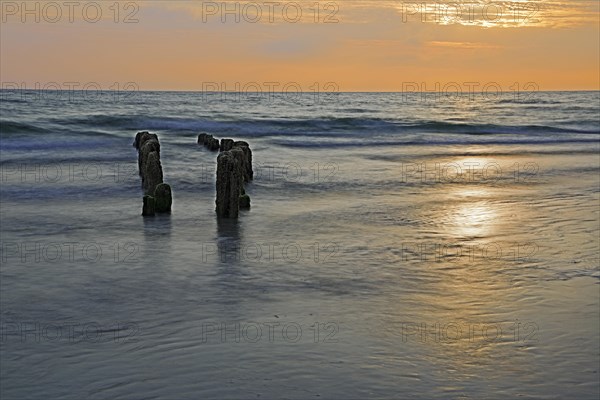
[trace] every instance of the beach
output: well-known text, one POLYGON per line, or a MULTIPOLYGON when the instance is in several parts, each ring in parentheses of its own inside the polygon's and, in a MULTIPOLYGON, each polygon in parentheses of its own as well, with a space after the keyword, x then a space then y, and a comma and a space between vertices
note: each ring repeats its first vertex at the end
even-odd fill
POLYGON ((447 97, 400 93, 342 93, 315 95, 181 92, 141 92, 115 97, 110 93, 92 98, 70 98, 62 92, 0 91, 0 165, 1 169, 0 368, 2 398, 116 399, 121 398, 398 398, 515 398, 597 398, 599 394, 600 132, 599 92, 540 92, 516 99, 515 95, 447 97), (215 212, 216 154, 195 143, 200 132, 248 142, 253 152, 254 180, 245 186, 253 204, 235 220, 217 219, 215 212), (143 129, 159 135, 164 179, 173 189, 172 214, 142 218, 142 191, 133 139, 143 129))

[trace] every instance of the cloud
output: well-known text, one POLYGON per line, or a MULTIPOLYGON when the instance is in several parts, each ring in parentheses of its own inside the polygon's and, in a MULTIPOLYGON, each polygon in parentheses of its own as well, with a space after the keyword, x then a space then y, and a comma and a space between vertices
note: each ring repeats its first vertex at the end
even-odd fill
POLYGON ((498 49, 502 47, 500 46, 486 43, 468 42, 439 41, 431 41, 426 43, 427 46, 436 47, 449 48, 454 49, 473 50, 494 49, 498 49))
POLYGON ((397 11, 403 23, 418 23, 442 25, 456 25, 473 26, 487 28, 512 28, 535 27, 558 28, 580 25, 597 23, 599 15, 598 2, 586 0, 555 1, 551 0, 520 0, 506 1, 498 0, 432 1, 421 1, 413 0, 407 1, 392 2, 393 6, 397 11))

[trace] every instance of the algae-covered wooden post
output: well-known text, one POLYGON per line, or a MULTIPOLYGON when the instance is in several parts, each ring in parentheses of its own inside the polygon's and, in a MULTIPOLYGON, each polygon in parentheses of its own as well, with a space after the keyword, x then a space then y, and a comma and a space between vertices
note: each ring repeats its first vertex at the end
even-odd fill
POLYGON ((142 180, 142 186, 144 193, 142 216, 151 216, 157 213, 167 213, 171 211, 172 203, 172 194, 170 186, 163 182, 163 172, 160 157, 160 143, 156 134, 152 134, 146 131, 137 132, 133 145, 138 151, 138 164, 139 174, 142 180))

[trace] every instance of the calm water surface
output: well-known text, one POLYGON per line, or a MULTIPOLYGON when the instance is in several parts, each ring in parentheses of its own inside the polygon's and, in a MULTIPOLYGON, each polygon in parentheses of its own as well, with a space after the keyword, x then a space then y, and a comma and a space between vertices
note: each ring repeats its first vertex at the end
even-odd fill
POLYGON ((400 94, 340 94, 325 98, 244 96, 240 99, 219 94, 146 92, 123 98, 70 99, 57 93, 3 92, 0 108, 1 223, 0 314, 0 398, 114 399, 281 398, 297 399, 435 398, 562 398, 595 399, 599 397, 600 129, 598 92, 538 93, 521 101, 508 94, 498 99, 406 99, 400 94), (215 154, 195 145, 200 131, 248 141, 254 152, 255 181, 247 187, 253 206, 236 221, 217 221, 214 211, 215 154), (165 179, 174 189, 173 215, 142 219, 140 182, 132 139, 139 129, 159 134, 165 179))

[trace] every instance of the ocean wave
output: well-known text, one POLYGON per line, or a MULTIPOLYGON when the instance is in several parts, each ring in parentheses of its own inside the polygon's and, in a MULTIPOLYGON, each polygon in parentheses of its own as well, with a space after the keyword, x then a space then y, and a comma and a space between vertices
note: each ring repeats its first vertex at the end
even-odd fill
POLYGON ((556 104, 564 104, 564 101, 552 100, 543 100, 535 98, 535 94, 532 95, 533 98, 527 98, 519 99, 515 98, 511 99, 505 99, 497 100, 496 103, 501 104, 541 104, 545 105, 556 104))
POLYGON ((217 135, 223 134, 250 137, 262 137, 287 135, 296 136, 325 136, 329 135, 337 137, 363 137, 367 134, 425 133, 471 135, 530 135, 534 136, 558 134, 600 134, 600 128, 596 122, 588 119, 585 124, 573 122, 573 126, 559 125, 538 125, 534 124, 520 125, 469 122, 453 116, 445 120, 414 120, 387 118, 348 116, 325 116, 317 118, 239 118, 220 116, 220 119, 179 117, 160 117, 123 114, 94 114, 92 115, 50 119, 44 127, 41 122, 27 123, 12 121, 2 121, 1 126, 1 133, 35 134, 59 131, 88 136, 95 135, 120 135, 125 131, 135 132, 142 130, 165 131, 173 134, 205 131, 217 135))
POLYGON ((421 146, 425 145, 430 146, 459 145, 546 145, 565 144, 588 143, 600 144, 600 139, 585 139, 575 138, 538 140, 526 139, 518 139, 512 138, 501 140, 496 139, 492 140, 485 140, 477 141, 460 139, 452 140, 445 139, 435 140, 429 138, 420 140, 352 140, 331 142, 318 140, 304 141, 279 139, 273 140, 273 143, 280 146, 292 148, 313 148, 318 149, 352 147, 375 147, 398 146, 421 146))
POLYGON ((7 120, 0 120, 0 133, 4 134, 21 133, 45 133, 50 131, 45 128, 32 124, 7 120))
POLYGON ((1 94, 0 95, 0 101, 3 103, 12 103, 21 104, 28 103, 28 100, 16 98, 11 98, 5 95, 1 94))
POLYGON ((122 145, 123 141, 116 138, 107 139, 110 135, 97 132, 92 133, 86 132, 86 134, 77 134, 73 135, 61 134, 56 134, 41 136, 36 136, 35 138, 25 137, 2 137, 0 144, 0 150, 5 151, 37 151, 48 152, 52 150, 83 150, 96 151, 104 147, 106 153, 109 153, 114 148, 118 148, 122 145))
POLYGON ((227 132, 233 134, 237 133, 252 136, 266 136, 276 134, 309 134, 330 132, 347 133, 358 135, 364 135, 365 131, 378 133, 399 133, 403 132, 420 133, 452 133, 476 135, 495 134, 536 134, 540 133, 551 134, 557 133, 600 134, 600 129, 586 129, 544 125, 508 125, 464 123, 431 120, 411 122, 399 120, 375 118, 339 117, 324 117, 311 119, 265 119, 214 120, 181 118, 141 118, 133 120, 126 118, 122 121, 113 121, 109 119, 108 123, 112 125, 119 124, 125 129, 139 129, 175 131, 207 131, 211 133, 227 132))
POLYGON ((111 166, 119 164, 125 168, 128 164, 137 168, 137 158, 133 157, 131 153, 126 153, 122 151, 120 155, 113 152, 109 152, 105 154, 91 151, 87 154, 83 154, 79 152, 73 155, 65 155, 64 153, 59 156, 52 154, 46 156, 38 154, 27 154, 23 156, 17 156, 0 160, 0 167, 10 169, 16 169, 20 168, 24 165, 46 166, 61 165, 59 166, 83 164, 87 165, 104 164, 111 166))
POLYGON ((55 118, 50 120, 50 122, 61 125, 78 126, 107 127, 130 129, 134 129, 140 119, 136 116, 128 115, 100 114, 95 114, 91 115, 68 118, 55 118))
MULTIPOLYGON (((588 146, 582 147, 570 147, 565 149, 561 148, 554 148, 552 149, 540 147, 530 147, 524 148, 518 147, 510 150, 504 149, 501 151, 491 151, 487 149, 479 151, 458 152, 453 148, 436 150, 427 153, 427 157, 435 158, 450 157, 509 157, 527 155, 559 155, 592 154, 598 154, 598 148, 588 146)), ((366 154, 362 156, 365 159, 370 160, 394 162, 402 161, 406 161, 407 157, 405 154, 376 153, 378 154, 366 154)), ((421 157, 421 154, 414 157, 417 158, 421 157)), ((599 167, 592 167, 597 170, 599 167)))

